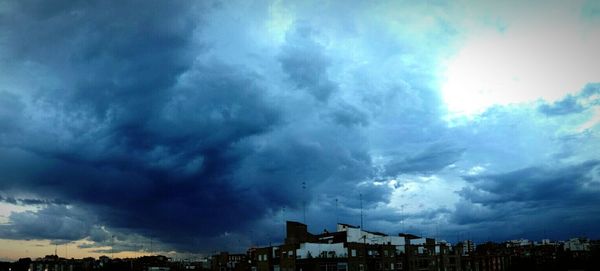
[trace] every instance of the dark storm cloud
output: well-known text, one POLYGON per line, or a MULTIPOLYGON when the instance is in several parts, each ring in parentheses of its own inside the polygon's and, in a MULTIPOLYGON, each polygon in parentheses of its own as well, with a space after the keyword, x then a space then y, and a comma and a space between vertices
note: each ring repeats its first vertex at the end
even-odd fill
POLYGON ((357 108, 349 104, 341 103, 335 106, 333 111, 329 115, 334 122, 345 126, 350 127, 356 125, 366 126, 369 124, 369 120, 368 115, 357 108))
POLYGON ((3 49, 10 63, 17 65, 27 62, 35 62, 60 82, 56 89, 43 86, 23 91, 23 97, 3 92, 0 101, 4 105, 0 114, 4 144, 2 160, 6 167, 2 177, 2 188, 46 195, 63 199, 75 205, 86 206, 85 211, 70 215, 70 209, 53 205, 37 212, 15 213, 10 217, 12 224, 5 226, 2 232, 4 238, 80 239, 90 235, 90 223, 100 223, 125 230, 134 230, 184 248, 189 234, 208 236, 221 231, 234 229, 245 221, 262 216, 263 211, 252 198, 233 187, 228 173, 245 154, 242 148, 236 149, 235 145, 245 138, 265 132, 277 119, 277 112, 263 102, 255 76, 214 61, 194 63, 193 36, 203 13, 183 1, 163 3, 125 2, 119 5, 69 1, 56 3, 25 1, 10 3, 2 14, 3 49), (95 213, 101 220, 86 221, 89 217, 76 218, 87 212, 95 213), (30 111, 23 111, 20 99, 29 99, 30 111), (40 221, 65 225, 57 230, 39 230, 54 228, 40 221), (30 117, 28 125, 18 121, 30 117), (20 124, 25 130, 15 130, 20 124), (209 217, 215 221, 207 223, 209 217))
POLYGON ((286 44, 283 48, 279 60, 283 69, 298 88, 306 90, 317 99, 322 101, 326 101, 338 86, 328 78, 328 68, 330 61, 325 54, 324 49, 316 40, 316 30, 306 23, 297 23, 294 31, 287 34, 286 39, 286 44))
POLYGON ((21 112, 24 110, 24 105, 17 95, 6 92, 0 90, 0 135, 7 133, 12 132, 17 129, 22 120, 22 116, 21 112))
MULTIPOLYGON (((139 250, 142 243, 155 242, 158 250, 205 251, 212 249, 245 249, 251 244, 280 241, 282 219, 301 220, 303 202, 308 206, 307 222, 318 229, 333 224, 334 199, 338 199, 341 222, 358 223, 361 197, 375 231, 395 232, 405 219, 426 221, 451 217, 458 226, 482 224, 508 216, 507 210, 520 207, 532 213, 562 189, 568 196, 555 204, 579 207, 576 197, 589 198, 593 193, 568 185, 571 178, 578 186, 595 186, 584 173, 587 164, 562 168, 565 172, 544 167, 527 167, 556 142, 549 133, 556 127, 540 125, 530 111, 508 106, 489 110, 468 123, 450 127, 438 87, 437 44, 452 35, 436 28, 434 38, 418 34, 431 28, 401 20, 392 24, 355 21, 366 8, 359 7, 341 16, 313 16, 314 10, 302 14, 302 6, 288 14, 283 3, 258 3, 250 8, 239 3, 201 4, 194 1, 95 3, 84 1, 16 1, 0 4, 0 67, 12 67, 0 81, 0 202, 35 207, 37 211, 14 212, 0 229, 0 238, 53 240, 63 242, 85 238, 96 243, 81 247, 114 246, 116 251, 139 250), (441 187, 463 188, 440 174, 463 174, 474 166, 489 167, 504 173, 465 177, 471 182, 460 193, 461 199, 454 212, 448 209, 436 186, 417 181, 393 183, 398 175, 409 175, 407 181, 431 175, 441 187), (399 214, 401 201, 422 197, 411 215, 399 214), (53 230, 41 228, 50 224, 60 225, 53 230), (515 172, 514 165, 528 166, 515 172), (512 179, 527 179, 526 185, 512 179), (397 195, 400 188, 409 195, 397 195)), ((591 83, 574 103, 584 105, 599 89, 591 83)), ((547 112, 566 112, 573 109, 571 101, 548 105, 547 112)), ((329 13, 339 15, 338 2, 329 13)))
MULTIPOLYGON (((2 46, 13 65, 35 62, 57 84, 35 86, 2 94, 0 102, 10 104, 1 112, 3 131, 1 159, 2 177, 0 189, 57 198, 79 208, 77 213, 53 205, 36 212, 14 213, 1 233, 3 238, 67 240, 88 238, 100 245, 108 245, 107 236, 122 233, 139 234, 180 250, 199 250, 230 240, 219 235, 225 232, 243 231, 255 221, 283 206, 299 209, 302 201, 301 180, 307 182, 307 201, 318 191, 335 194, 337 185, 346 184, 349 192, 356 182, 372 177, 371 161, 361 140, 351 129, 357 124, 367 125, 367 116, 355 107, 343 102, 334 110, 315 111, 315 122, 287 123, 281 115, 283 110, 267 98, 263 77, 240 66, 231 66, 213 57, 203 58, 205 46, 195 41, 205 9, 189 8, 185 2, 154 3, 128 2, 119 7, 85 2, 71 2, 56 6, 22 2, 9 5, 10 11, 3 14, 2 28, 9 34, 2 46), (73 230, 71 236, 60 230, 35 233, 32 228, 40 219, 48 219, 73 230), (329 120, 348 128, 341 130, 329 127, 329 120), (81 214, 80 220, 60 220, 61 216, 74 218, 81 214)), ((320 101, 326 101, 336 87, 324 74, 330 62, 309 29, 300 26, 290 34, 279 58, 283 69, 298 88, 315 96, 320 101)), ((384 199, 389 192, 365 185, 365 204, 384 199)))
POLYGON ((267 108, 256 94, 256 87, 245 77, 218 63, 211 63, 210 68, 197 66, 184 77, 185 84, 174 89, 172 94, 161 109, 163 113, 141 128, 130 128, 126 137, 118 127, 101 132, 113 133, 116 128, 120 136, 111 135, 110 148, 101 150, 109 154, 91 152, 55 153, 44 151, 42 157, 46 157, 36 164, 47 164, 38 169, 30 169, 28 173, 31 177, 19 183, 5 184, 18 188, 65 198, 76 204, 89 205, 104 223, 113 227, 137 231, 148 236, 154 236, 181 248, 187 248, 190 232, 200 236, 208 236, 227 230, 234 230, 240 222, 258 218, 264 213, 263 206, 270 203, 254 200, 254 195, 246 193, 231 184, 234 180, 228 174, 245 155, 245 149, 236 147, 241 139, 264 131, 275 121, 276 115, 274 111, 267 108), (210 223, 204 223, 207 216, 215 219, 210 223), (137 142, 127 142, 136 138, 137 142))
POLYGON ((459 225, 466 225, 471 224, 484 223, 490 221, 495 221, 501 219, 507 219, 506 215, 503 218, 503 212, 505 214, 504 210, 499 210, 493 211, 488 208, 477 204, 474 204, 470 201, 466 200, 462 200, 455 204, 456 211, 452 213, 451 220, 455 223, 459 225))
POLYGON ((67 203, 63 201, 58 199, 50 200, 46 199, 24 198, 17 198, 8 196, 4 196, 0 195, 0 202, 4 202, 9 203, 15 205, 66 205, 67 203))
POLYGON ((589 161, 576 165, 556 168, 538 167, 531 167, 505 173, 479 176, 469 176, 463 177, 474 185, 475 189, 465 188, 460 193, 463 197, 477 203, 488 204, 501 204, 507 202, 527 202, 532 204, 549 205, 547 204, 569 205, 578 203, 587 204, 597 202, 596 197, 596 193, 591 190, 589 186, 597 186, 594 181, 592 173, 598 169, 599 161, 589 161))
POLYGON ((0 225, 0 234, 3 238, 24 239, 48 239, 60 243, 60 242, 78 240, 87 237, 91 228, 93 227, 93 220, 87 213, 80 210, 69 208, 64 205, 50 205, 36 212, 29 211, 18 213, 14 213, 9 216, 10 224, 0 225))
POLYGON ((464 188, 458 192, 462 198, 455 206, 456 210, 451 214, 451 221, 459 225, 468 225, 483 231, 482 235, 494 231, 497 239, 530 236, 529 238, 542 238, 541 232, 547 228, 553 238, 567 238, 572 235, 595 234, 594 229, 598 222, 598 207, 598 192, 599 187, 597 177, 600 163, 596 161, 588 161, 579 164, 553 167, 543 166, 526 168, 504 173, 464 177, 474 186, 464 188))
POLYGON ((305 193, 309 200, 321 193, 333 195, 340 193, 347 189, 352 192, 357 182, 373 177, 371 159, 366 153, 365 145, 359 143, 360 137, 353 133, 346 134, 344 130, 338 130, 330 127, 325 123, 312 123, 317 127, 303 127, 295 125, 280 128, 278 132, 270 134, 259 141, 253 143, 247 147, 253 150, 252 154, 246 157, 235 172, 236 183, 241 189, 260 192, 261 197, 255 200, 260 201, 265 201, 278 207, 288 205, 298 207, 305 193), (306 192, 302 192, 302 182, 306 183, 306 192))
MULTIPOLYGON (((66 210, 51 204, 37 212, 14 213, 1 234, 5 238, 45 238, 53 240, 88 238, 100 245, 108 245, 107 236, 127 234, 153 238, 164 245, 183 250, 204 249, 232 239, 224 232, 245 233, 256 222, 284 207, 296 214, 304 201, 315 202, 322 196, 330 198, 338 196, 351 214, 360 207, 359 194, 363 195, 364 206, 369 208, 388 201, 393 190, 385 184, 373 183, 377 178, 364 128, 373 123, 372 114, 381 117, 376 121, 402 123, 398 133, 408 141, 431 130, 411 129, 437 117, 438 94, 426 86, 427 75, 406 68, 401 71, 407 79, 399 85, 377 87, 389 100, 367 92, 345 100, 336 96, 340 85, 328 76, 334 62, 318 31, 308 23, 295 23, 286 34, 284 43, 272 59, 286 86, 291 85, 302 102, 269 92, 284 87, 269 85, 271 79, 245 65, 232 65, 218 58, 219 49, 203 37, 204 18, 210 15, 214 7, 190 7, 190 2, 178 1, 165 3, 125 2, 118 6, 86 2, 24 2, 7 4, 0 18, 0 29, 5 35, 0 45, 6 62, 25 71, 34 63, 36 75, 44 75, 16 89, 8 89, 0 95, 0 103, 7 106, 0 109, 2 190, 64 200, 66 210), (30 230, 35 221, 51 217, 66 228, 77 228, 70 236, 59 230, 36 233, 30 230), (59 210, 65 218, 81 215, 81 221, 61 221, 59 210), (394 108, 394 114, 388 113, 384 108, 394 108)), ((445 167, 453 158, 451 147, 439 146, 404 159, 411 164, 402 170, 430 173, 445 167), (424 163, 440 160, 430 167, 424 163)))
POLYGON ((417 154, 408 156, 397 161, 393 161, 386 166, 386 175, 393 176, 400 174, 415 173, 430 174, 446 167, 459 160, 464 150, 448 144, 438 143, 430 146, 426 149, 417 154))

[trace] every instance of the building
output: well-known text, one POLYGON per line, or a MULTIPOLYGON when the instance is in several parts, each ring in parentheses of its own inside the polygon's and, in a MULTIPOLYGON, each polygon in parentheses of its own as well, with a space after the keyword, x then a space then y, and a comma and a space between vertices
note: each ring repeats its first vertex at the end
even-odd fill
POLYGON ((590 251, 590 243, 588 239, 582 238, 572 238, 567 241, 564 242, 564 249, 567 250, 575 252, 576 251, 590 251))
POLYGON ((221 252, 221 253, 212 257, 211 262, 211 270, 222 271, 236 271, 249 270, 249 262, 247 254, 230 254, 227 252, 221 252))
POLYGON ((307 224, 291 221, 286 221, 286 237, 282 245, 257 248, 252 251, 254 256, 250 259, 252 270, 263 271, 299 271, 320 270, 331 271, 402 270, 436 270, 453 271, 460 270, 460 265, 462 246, 459 251, 449 243, 442 241, 438 242, 434 239, 407 234, 392 235, 364 230, 359 227, 347 224, 338 224, 335 232, 324 231, 320 234, 313 234, 307 231, 307 224))

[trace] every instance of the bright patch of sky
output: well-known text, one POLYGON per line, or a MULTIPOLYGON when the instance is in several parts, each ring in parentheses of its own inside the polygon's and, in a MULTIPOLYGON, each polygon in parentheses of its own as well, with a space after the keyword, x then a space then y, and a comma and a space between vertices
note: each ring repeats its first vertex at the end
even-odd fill
POLYGON ((441 87, 444 99, 452 115, 470 115, 479 113, 494 105, 501 105, 532 102, 542 98, 547 102, 553 102, 563 98, 566 94, 579 92, 586 83, 600 81, 600 41, 600 28, 582 21, 582 5, 575 5, 573 1, 564 1, 551 5, 532 5, 528 7, 519 4, 508 12, 502 9, 486 17, 495 19, 488 25, 470 25, 472 29, 465 38, 457 53, 447 59, 445 77, 441 87))
MULTIPOLYGON (((434 175, 430 176, 406 175, 398 177, 398 181, 402 183, 392 193, 388 206, 398 211, 402 211, 406 214, 415 214, 427 209, 431 210, 454 205, 458 201, 458 197, 453 193, 456 189, 457 181, 439 176, 434 175)), ((462 184, 462 181, 458 181, 458 184, 462 184)))
POLYGON ((16 212, 14 213, 29 211, 35 211, 40 209, 34 206, 26 206, 18 205, 2 202, 0 202, 0 224, 4 224, 9 223, 9 217, 11 213, 16 212))

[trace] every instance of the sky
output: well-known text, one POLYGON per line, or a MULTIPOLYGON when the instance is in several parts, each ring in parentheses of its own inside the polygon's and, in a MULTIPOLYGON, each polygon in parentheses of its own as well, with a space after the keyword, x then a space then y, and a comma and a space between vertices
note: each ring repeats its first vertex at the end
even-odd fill
POLYGON ((362 204, 365 229, 392 234, 407 232, 454 242, 458 240, 561 239, 577 236, 600 238, 600 7, 600 1, 135 1, 7 1, 0 1, 0 259, 11 260, 57 253, 65 258, 114 254, 123 257, 158 253, 183 258, 283 242, 285 220, 305 222, 313 233, 334 229, 337 222, 359 225, 362 204))

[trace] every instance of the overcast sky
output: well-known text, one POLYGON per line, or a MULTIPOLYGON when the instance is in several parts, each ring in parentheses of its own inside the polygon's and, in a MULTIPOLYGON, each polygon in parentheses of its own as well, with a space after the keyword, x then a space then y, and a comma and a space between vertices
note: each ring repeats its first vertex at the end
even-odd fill
POLYGON ((490 240, 588 237, 600 239, 600 6, 599 1, 289 1, 9 1, 0 1, 0 258, 9 259, 55 253, 75 257, 115 252, 122 256, 156 252, 170 255, 205 254, 221 250, 242 251, 250 246, 282 242, 285 220, 303 221, 303 205, 310 231, 333 230, 336 221, 359 225, 362 193, 365 228, 392 234, 407 232, 454 241, 458 239, 490 240))

